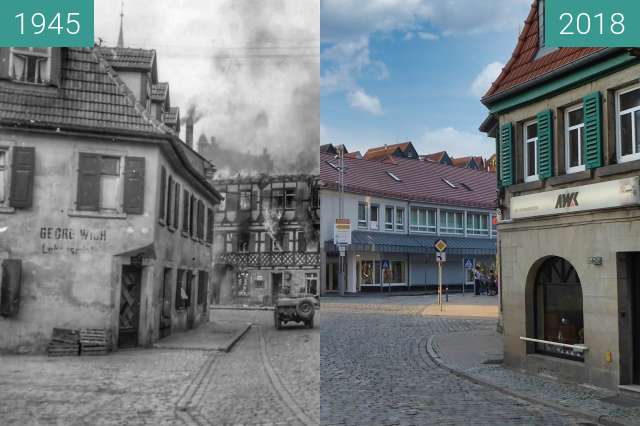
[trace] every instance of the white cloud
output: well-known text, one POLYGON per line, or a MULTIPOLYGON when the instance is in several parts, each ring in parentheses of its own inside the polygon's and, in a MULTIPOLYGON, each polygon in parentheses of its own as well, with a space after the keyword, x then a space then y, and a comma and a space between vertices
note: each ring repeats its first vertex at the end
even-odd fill
POLYGON ((433 153, 445 150, 453 157, 464 157, 474 155, 481 155, 488 158, 495 153, 495 140, 491 139, 480 133, 473 133, 458 130, 452 127, 447 127, 438 129, 427 129, 424 134, 421 141, 416 144, 416 148, 420 154, 426 154, 433 153))
POLYGON ((352 91, 348 93, 348 100, 351 107, 374 115, 381 115, 383 112, 380 100, 376 97, 368 94, 361 89, 357 89, 359 90, 352 91))
POLYGON ((504 66, 501 62, 494 62, 487 65, 480 73, 475 79, 472 84, 470 90, 473 95, 479 98, 483 96, 488 90, 496 79, 500 74, 504 66))
POLYGON ((422 40, 431 41, 436 41, 440 39, 441 38, 437 35, 432 33, 426 32, 418 32, 417 34, 422 40))

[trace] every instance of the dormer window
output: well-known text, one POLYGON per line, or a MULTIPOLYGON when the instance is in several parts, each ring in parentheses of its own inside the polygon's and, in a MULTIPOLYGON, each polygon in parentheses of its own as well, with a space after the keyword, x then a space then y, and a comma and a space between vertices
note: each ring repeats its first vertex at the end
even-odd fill
POLYGON ((51 48, 11 48, 11 54, 10 71, 12 79, 22 82, 38 84, 46 84, 50 82, 51 68, 51 48))
POLYGON ((544 0, 538 0, 538 21, 539 29, 538 27, 539 45, 539 49, 543 49, 545 46, 545 19, 544 15, 545 9, 545 4, 544 0))

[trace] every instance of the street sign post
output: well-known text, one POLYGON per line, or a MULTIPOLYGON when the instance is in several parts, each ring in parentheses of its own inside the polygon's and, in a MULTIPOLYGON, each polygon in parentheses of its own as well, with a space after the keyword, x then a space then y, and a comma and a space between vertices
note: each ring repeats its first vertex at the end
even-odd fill
POLYGON ((476 259, 467 257, 468 258, 464 258, 463 263, 463 273, 464 277, 462 287, 462 291, 464 297, 465 291, 465 286, 466 286, 468 270, 474 270, 475 260, 476 259))
MULTIPOLYGON (((351 244, 351 223, 350 219, 337 218, 334 227, 334 244, 338 247, 339 255, 339 267, 338 284, 340 296, 344 296, 345 288, 345 261, 346 247, 351 244)), ((341 209, 340 213, 342 216, 342 198, 341 201, 341 209)))
POLYGON ((448 244, 444 240, 440 239, 434 243, 434 248, 436 252, 436 261, 438 265, 438 302, 440 307, 440 311, 444 310, 443 309, 442 292, 442 269, 443 265, 446 261, 446 249, 448 248, 448 244))

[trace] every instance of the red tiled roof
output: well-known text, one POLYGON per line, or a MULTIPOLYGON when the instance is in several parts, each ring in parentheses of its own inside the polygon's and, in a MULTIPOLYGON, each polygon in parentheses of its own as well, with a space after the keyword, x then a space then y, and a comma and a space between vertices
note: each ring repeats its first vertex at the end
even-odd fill
POLYGON ((110 74, 107 63, 99 59, 99 54, 91 49, 79 48, 68 48, 62 64, 62 76, 60 89, 41 87, 31 87, 22 84, 8 83, 0 83, 0 116, 2 121, 61 127, 86 127, 95 129, 142 132, 164 134, 166 130, 162 125, 146 117, 133 96, 115 74, 110 74))
POLYGON ((98 49, 103 57, 115 68, 122 68, 143 69, 148 70, 152 69, 155 60, 156 54, 155 50, 154 50, 114 47, 99 47, 98 49))
POLYGON ((389 156, 394 154, 398 149, 403 152, 408 148, 411 142, 404 142, 406 143, 401 143, 372 148, 365 153, 363 158, 367 160, 378 160, 383 159, 389 156))
POLYGON ((446 151, 442 151, 436 153, 424 155, 422 157, 423 160, 434 162, 441 162, 443 158, 447 153, 446 151))
POLYGON ((451 159, 453 167, 466 167, 472 159, 474 157, 463 157, 459 158, 455 158, 451 159))
POLYGON ((164 113, 162 118, 164 123, 168 125, 173 126, 177 124, 179 119, 179 108, 177 107, 171 107, 168 112, 164 113))
POLYGON ((564 66, 604 49, 601 48, 560 48, 536 59, 539 48, 539 32, 538 1, 533 1, 532 7, 511 58, 483 98, 483 100, 506 91, 519 85, 559 69, 564 66))
MULTIPOLYGON (((345 191, 354 193, 428 203, 434 203, 457 206, 493 209, 496 205, 496 175, 485 171, 457 168, 432 162, 418 161, 396 157, 392 163, 385 163, 345 158, 345 166, 349 169, 345 174, 345 191), (401 179, 400 183, 386 173, 390 172, 401 179), (443 179, 451 182, 458 187, 453 189, 443 179), (470 191, 457 184, 464 184, 469 187, 470 191)), ((327 154, 321 154, 320 173, 322 184, 329 188, 336 188, 339 177, 338 171, 329 164, 336 164, 334 156, 327 154)))

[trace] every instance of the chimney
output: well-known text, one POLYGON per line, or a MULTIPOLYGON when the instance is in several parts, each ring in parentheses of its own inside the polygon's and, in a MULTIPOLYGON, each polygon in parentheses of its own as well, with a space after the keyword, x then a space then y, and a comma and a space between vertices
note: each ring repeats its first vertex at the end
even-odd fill
POLYGON ((193 149, 195 149, 194 144, 193 136, 194 130, 194 126, 193 117, 189 116, 186 121, 186 144, 188 145, 193 149))

